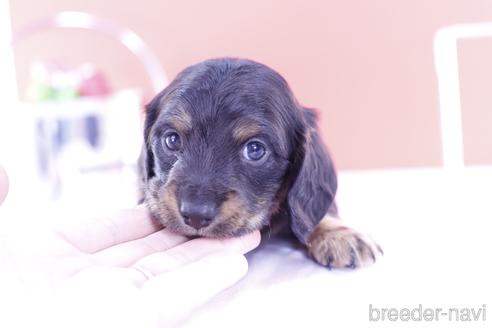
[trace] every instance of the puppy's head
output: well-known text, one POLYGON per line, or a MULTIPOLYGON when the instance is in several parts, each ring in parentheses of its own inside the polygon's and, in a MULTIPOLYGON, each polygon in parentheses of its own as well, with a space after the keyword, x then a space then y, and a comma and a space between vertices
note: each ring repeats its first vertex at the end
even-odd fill
POLYGON ((251 61, 235 59, 217 59, 203 62, 185 69, 168 87, 155 97, 147 107, 145 130, 144 162, 145 200, 154 216, 165 226, 178 233, 191 236, 224 237, 238 236, 261 228, 284 201, 300 170, 299 159, 304 158, 307 126, 303 112, 295 100, 285 80, 277 73, 265 66, 251 61))

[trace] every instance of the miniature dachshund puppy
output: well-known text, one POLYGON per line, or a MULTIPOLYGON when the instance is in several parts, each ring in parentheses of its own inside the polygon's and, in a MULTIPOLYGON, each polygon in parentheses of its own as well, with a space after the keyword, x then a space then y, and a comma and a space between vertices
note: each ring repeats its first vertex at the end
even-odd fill
POLYGON ((140 162, 143 198, 153 217, 169 230, 183 235, 225 238, 242 235, 275 224, 286 225, 318 263, 329 268, 356 268, 373 262, 382 249, 369 238, 343 223, 337 216, 335 201, 337 178, 333 163, 317 132, 316 115, 312 109, 302 107, 294 97, 287 83, 277 72, 262 64, 249 60, 225 58, 208 60, 186 68, 161 92, 148 104, 144 128, 144 143, 140 162))

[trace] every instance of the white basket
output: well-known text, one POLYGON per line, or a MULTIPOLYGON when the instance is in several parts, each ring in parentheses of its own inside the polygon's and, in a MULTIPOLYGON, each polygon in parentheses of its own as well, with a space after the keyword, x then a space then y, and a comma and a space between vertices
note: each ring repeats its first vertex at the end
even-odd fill
POLYGON ((22 146, 23 149, 35 149, 35 169, 40 182, 49 199, 56 200, 80 199, 80 198, 97 200, 111 195, 119 199, 125 188, 132 195, 135 202, 134 184, 124 187, 115 185, 114 181, 132 172, 131 182, 136 179, 135 169, 142 143, 141 121, 140 116, 141 98, 139 90, 129 89, 104 97, 87 97, 64 101, 57 101, 38 103, 20 103, 17 110, 23 125, 34 134, 30 137, 34 144, 22 146))

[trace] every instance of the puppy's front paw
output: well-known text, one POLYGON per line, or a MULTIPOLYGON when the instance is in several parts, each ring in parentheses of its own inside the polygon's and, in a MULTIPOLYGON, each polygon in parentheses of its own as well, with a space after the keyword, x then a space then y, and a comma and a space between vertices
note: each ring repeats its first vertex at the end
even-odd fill
POLYGON ((378 255, 382 255, 383 252, 379 245, 367 236, 351 228, 344 225, 339 219, 330 217, 325 217, 316 227, 309 238, 307 246, 312 257, 320 264, 326 266, 330 269, 335 268, 349 268, 353 269, 371 264, 375 262, 378 255))

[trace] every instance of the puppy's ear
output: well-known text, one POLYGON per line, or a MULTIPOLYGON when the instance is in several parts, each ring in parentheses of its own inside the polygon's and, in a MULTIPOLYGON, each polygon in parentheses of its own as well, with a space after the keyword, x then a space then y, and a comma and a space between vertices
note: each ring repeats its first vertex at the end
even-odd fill
POLYGON ((139 160, 139 167, 141 174, 141 179, 144 183, 155 175, 154 166, 154 156, 152 151, 152 147, 150 137, 150 133, 154 124, 157 120, 161 109, 161 101, 163 97, 166 90, 164 90, 156 96, 153 99, 146 107, 144 129, 144 142, 139 160))
POLYGON ((336 206, 334 200, 337 187, 337 179, 335 169, 330 157, 319 136, 316 126, 316 115, 314 111, 310 109, 303 109, 305 125, 298 142, 300 144, 294 157, 292 174, 294 175, 292 184, 288 193, 287 198, 291 221, 291 229, 300 241, 306 244, 309 236, 315 227, 328 212, 336 213, 336 206))

